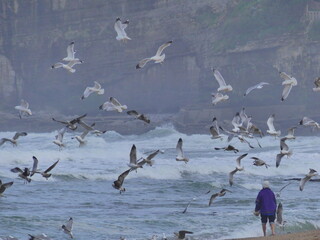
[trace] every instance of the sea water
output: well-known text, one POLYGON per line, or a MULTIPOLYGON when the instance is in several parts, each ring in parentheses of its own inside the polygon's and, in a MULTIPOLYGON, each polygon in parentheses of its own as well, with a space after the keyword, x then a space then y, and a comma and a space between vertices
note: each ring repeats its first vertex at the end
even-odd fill
MULTIPOLYGON (((74 238, 80 240, 118 239, 122 237, 128 239, 149 239, 154 235, 172 237, 174 232, 181 230, 192 231, 191 239, 222 239, 261 236, 262 232, 259 217, 254 216, 255 199, 264 180, 269 180, 273 191, 277 192, 288 183, 287 178, 303 178, 310 168, 320 171, 319 137, 298 137, 294 140, 287 140, 288 147, 294 151, 290 158, 283 157, 279 169, 275 167, 276 156, 280 150, 279 138, 269 137, 259 138, 261 149, 254 139, 248 139, 255 148, 251 149, 246 144, 234 139, 229 143, 239 149, 239 153, 214 150, 214 147, 224 147, 228 145, 227 140, 212 140, 209 135, 186 135, 177 131, 172 126, 164 126, 140 135, 125 136, 111 131, 99 137, 88 134, 86 146, 79 148, 77 140, 71 138, 77 133, 67 132, 64 137, 66 147, 61 150, 52 143, 57 132, 45 133, 29 133, 27 137, 19 137, 17 147, 13 147, 9 142, 0 147, 0 178, 3 182, 14 181, 13 185, 5 191, 0 200, 0 236, 12 235, 20 239, 28 239, 28 234, 36 235, 43 233, 56 240, 70 239, 60 228, 71 216, 74 221, 73 230, 74 238), (159 149, 163 151, 154 158, 155 164, 151 167, 146 165, 141 169, 129 173, 124 182, 125 192, 121 194, 111 186, 121 173, 128 169, 130 149, 134 143, 137 148, 137 158, 146 157, 150 151, 159 149), (33 167, 32 155, 39 159, 38 169, 44 170, 59 159, 59 162, 51 172, 52 176, 47 180, 39 174, 33 175, 31 183, 27 184, 9 169, 16 167, 33 167), (249 153, 241 162, 245 170, 234 174, 234 185, 230 187, 228 181, 228 173, 236 168, 236 158, 245 153, 249 153), (184 154, 191 160, 187 163, 176 161, 176 145, 179 138, 183 139, 184 154), (216 198, 210 207, 208 205, 211 194, 219 192, 222 187, 231 190, 225 196, 216 198), (270 164, 269 168, 253 166, 251 157, 258 157, 270 164), (186 213, 182 213, 187 205, 194 197, 186 213)), ((299 191, 299 181, 293 181, 281 193, 281 197, 277 199, 283 206, 283 219, 287 222, 284 229, 277 228, 278 234, 314 229, 320 227, 320 190, 318 182, 307 182, 303 191, 299 191)), ((12 137, 14 132, 1 132, 0 137, 12 137)))

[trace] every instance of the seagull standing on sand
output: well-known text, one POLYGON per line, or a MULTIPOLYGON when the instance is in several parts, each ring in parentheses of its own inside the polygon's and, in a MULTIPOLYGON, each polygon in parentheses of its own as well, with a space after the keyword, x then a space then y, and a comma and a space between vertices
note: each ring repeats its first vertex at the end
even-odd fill
POLYGON ((213 73, 217 81, 218 81, 219 87, 217 90, 218 92, 222 91, 229 92, 227 91, 232 91, 233 89, 231 85, 226 85, 226 83, 223 77, 222 76, 219 71, 213 68, 212 69, 213 73))
POLYGON ((318 175, 317 171, 313 169, 308 169, 310 170, 308 174, 303 178, 301 180, 299 186, 300 191, 303 191, 305 185, 307 181, 308 181, 314 176, 318 175))
POLYGON ((87 87, 84 92, 81 98, 82 100, 86 98, 93 93, 97 93, 99 95, 103 95, 104 93, 104 88, 103 90, 101 86, 98 82, 94 81, 94 86, 92 87, 87 87))
POLYGON ((241 164, 241 159, 242 159, 248 155, 248 153, 244 154, 240 156, 236 159, 237 166, 236 166, 235 170, 231 171, 229 174, 229 182, 230 186, 232 186, 234 182, 233 180, 234 176, 234 174, 238 171, 243 171, 244 169, 243 165, 242 167, 241 164))
POLYGON ((122 112, 122 111, 127 109, 127 105, 124 105, 120 104, 120 103, 116 98, 112 97, 110 97, 109 100, 102 104, 99 108, 100 110, 113 111, 122 112))
POLYGON ((181 139, 180 137, 176 146, 177 155, 176 160, 177 161, 184 161, 187 165, 187 163, 189 160, 189 158, 186 158, 184 155, 182 147, 183 143, 182 137, 181 139))
POLYGON ((278 131, 277 132, 274 126, 274 122, 275 114, 273 114, 268 118, 267 123, 267 125, 269 129, 268 128, 267 133, 271 135, 272 136, 276 136, 274 137, 280 136, 281 132, 280 130, 278 131))
POLYGON ((29 108, 29 103, 22 99, 21 102, 21 104, 17 106, 14 107, 15 109, 19 111, 19 116, 21 120, 22 116, 26 115, 27 116, 31 116, 32 114, 31 110, 29 108))
POLYGON ((312 91, 319 92, 320 90, 320 77, 319 77, 315 79, 314 83, 316 87, 312 89, 314 90, 312 91))
POLYGON ((21 136, 27 136, 27 133, 25 132, 16 132, 12 139, 6 138, 1 138, 0 141, 0 146, 4 144, 6 142, 10 142, 14 145, 12 146, 17 146, 17 139, 21 136))
POLYGON ((163 50, 167 47, 171 45, 173 41, 169 41, 164 44, 161 45, 158 49, 156 53, 157 54, 150 58, 146 58, 142 60, 136 65, 136 69, 138 69, 143 68, 146 64, 147 63, 152 60, 156 62, 154 63, 161 63, 163 62, 165 58, 165 54, 162 54, 163 50))
POLYGON ((129 169, 119 175, 117 180, 113 182, 112 186, 116 189, 120 191, 120 195, 123 191, 124 192, 127 190, 123 187, 122 187, 125 177, 128 175, 131 170, 132 169, 129 169))
POLYGON ((129 23, 129 20, 124 21, 126 22, 121 22, 121 19, 119 18, 117 18, 114 25, 114 28, 117 34, 116 39, 116 40, 125 42, 129 40, 131 40, 132 39, 128 37, 125 31, 125 30, 127 27, 129 23))
POLYGON ((243 95, 246 96, 251 92, 251 91, 255 89, 259 89, 263 88, 264 85, 269 85, 269 83, 265 82, 261 82, 247 89, 245 94, 243 95))
POLYGON ((282 94, 281 102, 282 101, 284 101, 288 96, 292 88, 292 87, 297 85, 297 80, 293 77, 289 75, 284 72, 279 72, 281 78, 285 79, 284 80, 282 83, 282 84, 284 87, 282 94))
POLYGON ((61 229, 62 228, 64 232, 65 233, 71 237, 72 239, 73 237, 72 229, 73 227, 73 219, 71 216, 68 221, 67 221, 65 225, 62 225, 61 229))

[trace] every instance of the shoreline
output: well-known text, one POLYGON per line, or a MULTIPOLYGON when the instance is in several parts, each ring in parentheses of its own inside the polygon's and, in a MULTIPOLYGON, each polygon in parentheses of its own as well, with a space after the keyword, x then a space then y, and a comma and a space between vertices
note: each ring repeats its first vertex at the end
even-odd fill
POLYGON ((320 240, 320 231, 319 229, 317 230, 311 230, 302 232, 292 233, 280 235, 261 237, 256 237, 242 238, 238 238, 226 239, 229 240, 320 240))

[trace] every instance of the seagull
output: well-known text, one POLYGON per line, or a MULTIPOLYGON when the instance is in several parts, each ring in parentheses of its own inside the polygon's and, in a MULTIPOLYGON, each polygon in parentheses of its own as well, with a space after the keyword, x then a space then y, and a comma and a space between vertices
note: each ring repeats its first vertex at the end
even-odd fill
POLYGON ((212 98, 212 104, 215 105, 220 102, 225 101, 229 99, 229 96, 227 95, 223 95, 222 93, 216 92, 218 93, 213 93, 211 94, 212 98))
POLYGON ((67 70, 68 72, 73 73, 76 71, 73 67, 77 64, 81 64, 84 62, 81 60, 77 60, 75 59, 71 61, 66 64, 59 62, 58 62, 51 66, 52 69, 63 68, 67 70))
POLYGON ((231 131, 235 133, 241 132, 239 131, 241 130, 240 127, 242 127, 241 117, 240 116, 239 112, 237 112, 235 116, 233 118, 231 122, 232 126, 233 124, 233 129, 231 131))
POLYGON ((276 159, 276 167, 279 167, 282 157, 286 155, 288 157, 289 157, 293 154, 291 149, 290 151, 289 148, 287 144, 284 142, 288 139, 286 138, 281 138, 280 143, 280 152, 281 153, 277 154, 276 159))
POLYGON ((88 97, 93 93, 97 93, 99 95, 103 95, 104 93, 104 88, 103 90, 101 86, 98 82, 94 81, 94 86, 92 87, 87 87, 84 92, 81 98, 82 100, 88 97))
POLYGON ((86 144, 87 140, 86 142, 85 138, 87 135, 91 130, 87 129, 86 128, 80 136, 71 137, 73 138, 71 139, 76 139, 79 143, 79 147, 82 147, 86 144))
MULTIPOLYGON (((39 171, 35 171, 34 173, 38 173, 42 175, 42 176, 48 180, 49 176, 50 178, 52 174, 50 173, 49 172, 56 166, 59 161, 58 159, 56 162, 49 167, 44 171, 43 172, 39 171)), ((31 177, 33 175, 32 173, 31 177)))
POLYGON ((29 168, 24 168, 24 170, 23 170, 18 167, 16 167, 10 170, 12 171, 10 172, 19 173, 18 176, 26 181, 24 182, 26 183, 31 182, 31 178, 29 178, 30 174, 30 172, 29 168))
POLYGON ((307 181, 308 181, 314 176, 318 175, 317 171, 313 169, 310 168, 309 170, 310 170, 308 174, 302 179, 301 180, 299 186, 300 191, 303 191, 305 185, 307 181))
POLYGON ((189 231, 182 230, 177 233, 175 232, 174 234, 179 238, 177 239, 181 240, 185 239, 185 235, 188 234, 193 234, 193 232, 189 231))
POLYGON ((107 132, 107 130, 103 130, 103 131, 95 129, 96 130, 91 131, 91 134, 96 134, 94 135, 99 136, 107 132))
POLYGON ((121 105, 119 101, 115 98, 110 96, 109 101, 107 101, 100 106, 99 109, 109 111, 113 111, 122 112, 122 111, 127 109, 127 105, 121 105))
POLYGON ((62 225, 61 229, 62 228, 64 232, 64 233, 68 234, 72 239, 73 237, 72 229, 73 225, 73 219, 71 216, 68 221, 67 221, 65 225, 62 225))
POLYGON ((225 195, 227 191, 230 192, 232 192, 226 189, 222 189, 220 192, 212 194, 209 201, 209 205, 210 207, 213 201, 216 197, 221 197, 225 195))
POLYGON ((138 119, 143 121, 147 123, 150 123, 150 119, 143 114, 138 113, 136 110, 131 110, 126 112, 128 113, 126 114, 136 117, 138 119))
POLYGON ((173 41, 168 41, 160 46, 157 51, 155 56, 154 54, 154 56, 150 58, 146 58, 142 60, 136 65, 136 69, 138 69, 143 68, 146 64, 147 63, 152 60, 156 62, 154 63, 161 63, 163 62, 165 58, 165 54, 161 55, 164 49, 172 44, 173 41))
POLYGON ((68 127, 65 127, 59 130, 57 135, 55 137, 56 139, 52 142, 57 145, 58 145, 60 150, 61 150, 62 147, 66 147, 65 146, 63 142, 63 137, 65 132, 67 128, 68 127))
POLYGON ((214 117, 212 121, 212 125, 213 124, 210 128, 211 138, 214 139, 218 139, 222 140, 222 136, 220 135, 219 128, 218 126, 216 117, 214 117))
POLYGON ((157 150, 153 152, 146 157, 148 158, 143 158, 143 160, 138 164, 142 165, 146 164, 145 163, 149 165, 150 166, 152 166, 154 164, 154 160, 152 160, 160 151, 161 150, 157 150))
POLYGON ((22 99, 21 102, 21 104, 17 106, 14 107, 15 109, 19 111, 19 115, 20 119, 21 119, 23 115, 30 116, 32 115, 32 113, 30 109, 29 108, 29 103, 22 99))
POLYGON ((303 119, 298 123, 301 125, 306 126, 310 126, 314 128, 312 129, 318 128, 316 129, 320 129, 320 124, 313 120, 307 117, 303 117, 303 119))
POLYGON ((261 129, 260 129, 255 125, 251 123, 250 122, 250 127, 249 125, 247 130, 249 133, 256 134, 257 134, 262 138, 264 135, 261 129))
POLYGON ((128 165, 129 166, 131 171, 133 170, 137 170, 137 168, 143 168, 143 165, 145 162, 142 163, 142 161, 138 162, 137 163, 136 147, 134 144, 133 145, 130 152, 130 161, 128 165))
POLYGON ((233 181, 234 175, 237 171, 243 171, 244 169, 243 165, 242 167, 241 164, 241 159, 242 159, 248 155, 248 153, 244 154, 240 156, 236 159, 237 166, 236 166, 235 170, 231 171, 229 174, 229 183, 231 187, 233 185, 233 181))
POLYGON ((294 132, 297 127, 292 127, 288 129, 288 134, 284 137, 287 139, 293 139, 297 138, 294 136, 294 132))
POLYGON ((67 128, 71 130, 76 130, 77 128, 77 123, 78 123, 82 122, 82 118, 86 117, 88 115, 86 114, 85 114, 81 116, 73 119, 69 121, 65 121, 57 120, 54 118, 52 118, 52 120, 66 125, 67 128))
POLYGON ((33 158, 33 166, 31 172, 30 170, 30 174, 31 178, 38 170, 37 168, 38 166, 38 160, 35 156, 31 157, 33 158))
POLYGON ((258 166, 263 166, 263 165, 267 168, 271 165, 266 164, 266 162, 256 157, 251 157, 251 159, 254 159, 253 165, 258 166))
POLYGON ((234 151, 232 152, 236 153, 240 151, 231 145, 226 146, 228 147, 216 148, 218 147, 213 148, 216 150, 220 150, 224 149, 224 151, 234 151))
POLYGON ((283 86, 284 84, 284 89, 283 89, 281 101, 284 101, 288 96, 292 88, 292 87, 297 85, 297 80, 293 77, 289 75, 284 72, 279 72, 281 78, 285 79, 284 80, 282 83, 283 86))
POLYGON ((16 132, 12 139, 6 138, 1 138, 0 141, 0 146, 4 144, 6 142, 10 142, 14 145, 12 146, 17 146, 17 139, 21 136, 27 136, 27 133, 25 132, 16 132))
POLYGON ((276 213, 276 222, 280 227, 284 227, 285 221, 283 221, 282 215, 283 211, 283 207, 281 202, 279 202, 276 213))
POLYGON ((27 234, 30 236, 29 240, 51 240, 51 238, 49 238, 46 234, 42 233, 41 235, 36 235, 34 236, 30 234, 27 234))
POLYGON ((131 40, 132 39, 128 37, 125 31, 125 30, 129 23, 129 20, 126 20, 126 21, 122 23, 120 18, 117 18, 114 25, 114 28, 117 34, 116 40, 126 42, 127 40, 131 40))
POLYGON ((128 175, 131 170, 132 169, 129 169, 127 170, 121 174, 119 175, 117 180, 113 182, 112 186, 116 189, 120 190, 120 195, 121 193, 126 191, 126 189, 122 187, 122 185, 126 176, 128 175))
POLYGON ((177 155, 176 160, 177 161, 184 161, 187 165, 187 163, 189 160, 189 158, 186 158, 184 155, 182 147, 183 143, 182 137, 181 139, 180 137, 176 146, 177 155))
POLYGON ((261 82, 247 89, 245 94, 243 95, 246 96, 251 92, 251 91, 255 89, 259 89, 263 88, 264 85, 269 85, 269 83, 265 82, 261 82))
POLYGON ((281 132, 280 130, 278 131, 277 132, 274 126, 274 122, 275 114, 273 114, 268 118, 267 123, 269 130, 268 128, 267 133, 271 135, 272 136, 276 136, 274 137, 280 136, 281 132))
POLYGON ((219 88, 217 90, 218 92, 222 91, 229 92, 227 91, 232 91, 233 89, 231 85, 226 85, 226 83, 224 79, 218 70, 217 70, 213 68, 212 69, 213 73, 215 77, 219 84, 219 88))
POLYGON ((74 50, 74 44, 76 43, 72 42, 68 45, 67 50, 67 57, 63 58, 62 60, 67 62, 76 61, 81 61, 77 58, 75 58, 75 54, 76 52, 74 50))
POLYGON ((319 77, 315 79, 314 83, 316 87, 312 89, 314 90, 312 91, 319 92, 320 90, 320 77, 319 77))
POLYGON ((7 188, 11 187, 14 182, 12 181, 13 182, 2 183, 1 179, 0 182, 0 196, 7 188))

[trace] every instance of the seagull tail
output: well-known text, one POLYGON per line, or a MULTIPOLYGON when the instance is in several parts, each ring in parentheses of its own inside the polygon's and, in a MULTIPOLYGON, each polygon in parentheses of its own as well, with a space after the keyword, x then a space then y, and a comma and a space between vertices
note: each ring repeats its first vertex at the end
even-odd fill
POLYGON ((292 149, 291 151, 290 149, 287 155, 289 157, 291 157, 293 153, 292 149))

